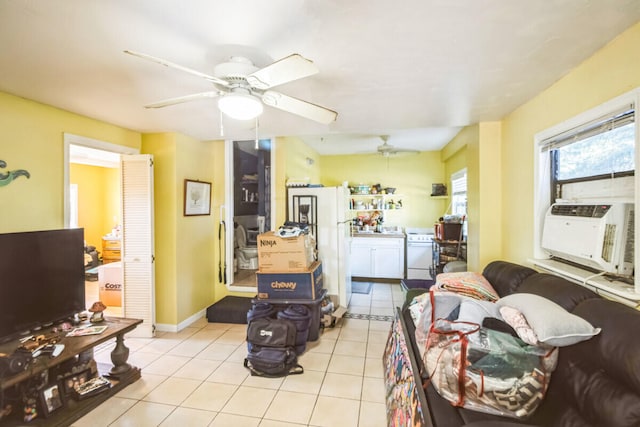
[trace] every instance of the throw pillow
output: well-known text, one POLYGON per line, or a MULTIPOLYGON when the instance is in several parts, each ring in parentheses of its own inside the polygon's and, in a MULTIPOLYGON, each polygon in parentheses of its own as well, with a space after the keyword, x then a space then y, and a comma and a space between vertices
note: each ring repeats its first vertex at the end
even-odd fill
POLYGON ((539 345, 539 341, 534 331, 528 323, 524 315, 518 310, 512 307, 506 306, 502 306, 500 309, 500 313, 502 317, 510 326, 514 328, 520 339, 526 343, 532 345, 539 345))
POLYGON ((600 328, 595 328, 587 321, 566 311, 562 307, 548 299, 534 294, 516 293, 497 300, 497 305, 501 307, 505 306, 514 308, 522 313, 533 330, 541 343, 557 347, 568 346, 588 339, 600 332, 600 328))

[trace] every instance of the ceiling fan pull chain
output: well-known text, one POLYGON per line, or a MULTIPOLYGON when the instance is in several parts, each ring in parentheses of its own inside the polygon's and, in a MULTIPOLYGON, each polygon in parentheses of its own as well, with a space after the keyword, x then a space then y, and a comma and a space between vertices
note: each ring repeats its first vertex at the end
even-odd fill
POLYGON ((221 110, 220 109, 219 115, 220 113, 220 136, 223 137, 224 137, 224 133, 223 118, 223 114, 221 110))

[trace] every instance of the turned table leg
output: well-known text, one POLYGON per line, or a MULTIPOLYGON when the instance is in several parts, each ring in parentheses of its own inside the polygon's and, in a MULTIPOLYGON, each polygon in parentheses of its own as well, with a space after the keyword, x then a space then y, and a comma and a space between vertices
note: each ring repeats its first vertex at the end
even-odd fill
POLYGON ((132 368, 130 364, 126 363, 129 355, 129 348, 125 346, 124 341, 124 334, 119 334, 116 338, 116 345, 111 354, 111 359, 114 366, 110 371, 109 375, 116 377, 123 374, 128 372, 132 368))

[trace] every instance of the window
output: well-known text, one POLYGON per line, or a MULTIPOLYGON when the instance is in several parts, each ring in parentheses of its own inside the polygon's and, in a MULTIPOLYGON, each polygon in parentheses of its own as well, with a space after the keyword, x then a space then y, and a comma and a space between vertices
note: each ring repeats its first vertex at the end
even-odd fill
POLYGON ((634 225, 640 215, 633 208, 640 197, 636 193, 640 180, 635 174, 635 165, 639 162, 640 154, 636 149, 640 141, 640 127, 635 114, 636 108, 640 103, 640 87, 534 135, 535 148, 534 169, 536 176, 534 183, 533 264, 542 270, 557 274, 613 299, 635 306, 640 302, 640 276, 624 277, 617 274, 617 265, 609 266, 595 258, 607 259, 604 247, 613 243, 620 256, 620 248, 624 247, 624 262, 628 262, 628 256, 632 256, 633 265, 640 265, 640 251, 634 251, 633 244, 640 236, 640 232, 634 225), (616 216, 615 221, 608 223, 603 236, 595 238, 585 231, 586 235, 566 234, 561 236, 552 244, 553 256, 542 245, 542 238, 550 205, 557 202, 565 202, 569 205, 585 203, 625 204, 625 217, 616 216), (606 232, 613 229, 610 224, 622 224, 622 232, 612 241, 606 232), (602 237, 602 249, 598 246, 602 237), (627 246, 631 242, 631 251, 627 246))
POLYGON ((467 212, 467 172, 465 168, 451 175, 451 187, 452 191, 451 210, 453 215, 457 215, 466 216, 467 212))
MULTIPOLYGON (((603 180, 609 180, 633 175, 635 168, 634 155, 635 135, 634 110, 632 106, 625 106, 624 108, 543 141, 542 146, 542 151, 549 151, 550 172, 550 203, 554 203, 558 199, 568 199, 576 194, 576 188, 582 189, 577 192, 582 196, 590 196, 597 197, 601 194, 584 194, 585 182, 603 180)), ((593 191, 597 193, 597 186, 592 187, 593 191)))

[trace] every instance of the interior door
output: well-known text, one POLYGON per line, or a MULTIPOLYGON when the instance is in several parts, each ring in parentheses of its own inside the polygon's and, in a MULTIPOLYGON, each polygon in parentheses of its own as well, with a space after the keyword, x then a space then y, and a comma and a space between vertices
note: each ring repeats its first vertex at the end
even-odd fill
POLYGON ((123 297, 123 317, 143 319, 143 323, 128 335, 143 337, 153 337, 155 332, 155 306, 154 247, 153 234, 154 226, 153 193, 153 159, 151 155, 123 155, 121 159, 122 211, 122 235, 123 297))

